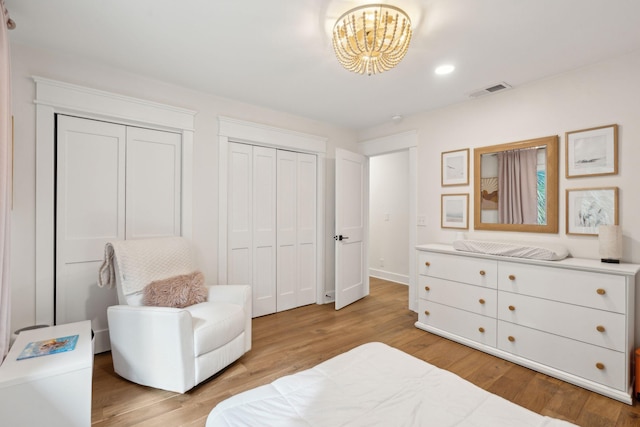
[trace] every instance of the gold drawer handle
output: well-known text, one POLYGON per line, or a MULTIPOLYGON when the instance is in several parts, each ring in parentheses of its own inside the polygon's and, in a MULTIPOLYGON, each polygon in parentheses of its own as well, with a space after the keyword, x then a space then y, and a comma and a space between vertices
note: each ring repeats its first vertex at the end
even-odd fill
POLYGON ((600 288, 596 290, 597 294, 601 295, 605 295, 606 293, 605 289, 600 288))
POLYGON ((514 281, 516 279, 515 275, 509 275, 508 278, 510 281, 514 281))
POLYGON ((605 332, 605 327, 601 325, 598 325, 596 328, 598 332, 605 332))
POLYGON ((508 340, 511 342, 515 342, 515 337, 511 336, 508 336, 508 340))
POLYGON ((605 369, 605 365, 603 363, 599 362, 595 364, 596 368, 600 370, 604 370, 605 369))
POLYGON ((486 274, 487 273, 483 270, 480 270, 479 274, 482 276, 485 276, 486 274))
POLYGON ((511 305, 508 307, 510 311, 515 311, 515 307, 512 305, 511 305))
POLYGON ((430 312, 426 310, 424 312, 425 315, 429 316, 430 314, 430 312))
POLYGON ((428 262, 425 262, 425 266, 428 267, 430 266, 430 262, 426 261, 428 262))
POLYGON ((484 305, 485 304, 485 300, 481 298, 480 300, 479 298, 479 303, 484 305))
POLYGON ((480 328, 478 329, 480 333, 484 333, 485 331, 486 330, 482 327, 478 327, 480 328))
POLYGON ((430 291, 430 287, 429 286, 425 286, 425 291, 430 291))

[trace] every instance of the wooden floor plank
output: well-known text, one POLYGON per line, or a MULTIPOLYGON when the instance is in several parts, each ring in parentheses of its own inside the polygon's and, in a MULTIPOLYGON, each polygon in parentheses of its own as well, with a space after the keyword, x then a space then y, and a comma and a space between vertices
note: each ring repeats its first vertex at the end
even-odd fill
POLYGON ((331 304, 307 306, 253 319, 253 349, 226 369, 185 394, 178 394, 136 385, 114 374, 110 352, 95 355, 92 404, 92 426, 177 426, 200 427, 205 425, 207 415, 216 404, 232 395, 270 382, 279 377, 310 368, 323 361, 366 342, 379 341, 395 347, 441 368, 447 369, 489 391, 542 414, 563 419, 585 427, 617 426, 623 427, 640 425, 640 407, 627 405, 481 352, 433 334, 415 328, 416 314, 408 310, 408 288, 403 285, 371 278, 371 295, 338 311, 331 304))

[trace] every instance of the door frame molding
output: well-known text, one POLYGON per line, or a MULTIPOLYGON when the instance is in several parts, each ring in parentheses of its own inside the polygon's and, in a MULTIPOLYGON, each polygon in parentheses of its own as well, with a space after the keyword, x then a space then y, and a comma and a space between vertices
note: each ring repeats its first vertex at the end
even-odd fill
POLYGON ((316 261, 317 268, 316 279, 316 303, 320 304, 324 302, 325 255, 324 251, 326 154, 327 138, 286 129, 222 116, 218 116, 219 126, 219 181, 218 204, 219 208, 218 249, 218 284, 226 284, 228 275, 227 269, 228 183, 228 142, 245 143, 251 145, 281 149, 303 153, 313 154, 317 156, 317 191, 316 198, 317 202, 316 261))
POLYGON ((417 312, 417 269, 416 265, 417 261, 415 248, 417 243, 417 157, 418 135, 417 130, 412 130, 388 136, 358 142, 360 153, 368 157, 402 151, 409 151, 409 246, 408 250, 409 264, 409 309, 417 312))
POLYGON ((35 308, 36 324, 54 324, 55 249, 55 115, 59 113, 90 119, 107 121, 118 124, 136 126, 178 133, 182 135, 182 173, 181 230, 183 237, 192 238, 192 216, 193 148, 195 111, 49 79, 33 75, 36 92, 35 102, 36 108, 36 199, 35 286, 35 308))

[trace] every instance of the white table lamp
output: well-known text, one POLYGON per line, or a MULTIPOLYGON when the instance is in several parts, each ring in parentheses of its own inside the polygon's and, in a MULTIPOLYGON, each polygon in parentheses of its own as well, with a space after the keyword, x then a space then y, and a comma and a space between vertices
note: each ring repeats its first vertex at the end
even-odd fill
POLYGON ((622 257, 623 243, 622 228, 618 225, 601 225, 598 227, 599 245, 599 252, 602 262, 609 263, 619 263, 622 257))

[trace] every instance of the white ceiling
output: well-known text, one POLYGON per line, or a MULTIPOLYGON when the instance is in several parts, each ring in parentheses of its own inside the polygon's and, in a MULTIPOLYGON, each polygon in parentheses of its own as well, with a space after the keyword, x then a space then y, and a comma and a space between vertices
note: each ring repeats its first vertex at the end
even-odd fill
POLYGON ((339 0, 4 0, 18 27, 9 33, 12 42, 56 50, 136 73, 216 95, 295 114, 356 130, 389 121, 396 114, 405 116, 468 100, 470 93, 504 81, 515 88, 530 82, 640 49, 640 0, 405 0, 385 1, 407 10, 413 22, 414 34, 409 51, 398 67, 382 74, 370 76, 351 73, 342 68, 335 58, 329 34, 335 20, 347 9, 370 2, 339 0), (455 64, 456 70, 448 76, 435 76, 433 69, 443 63, 455 64))

